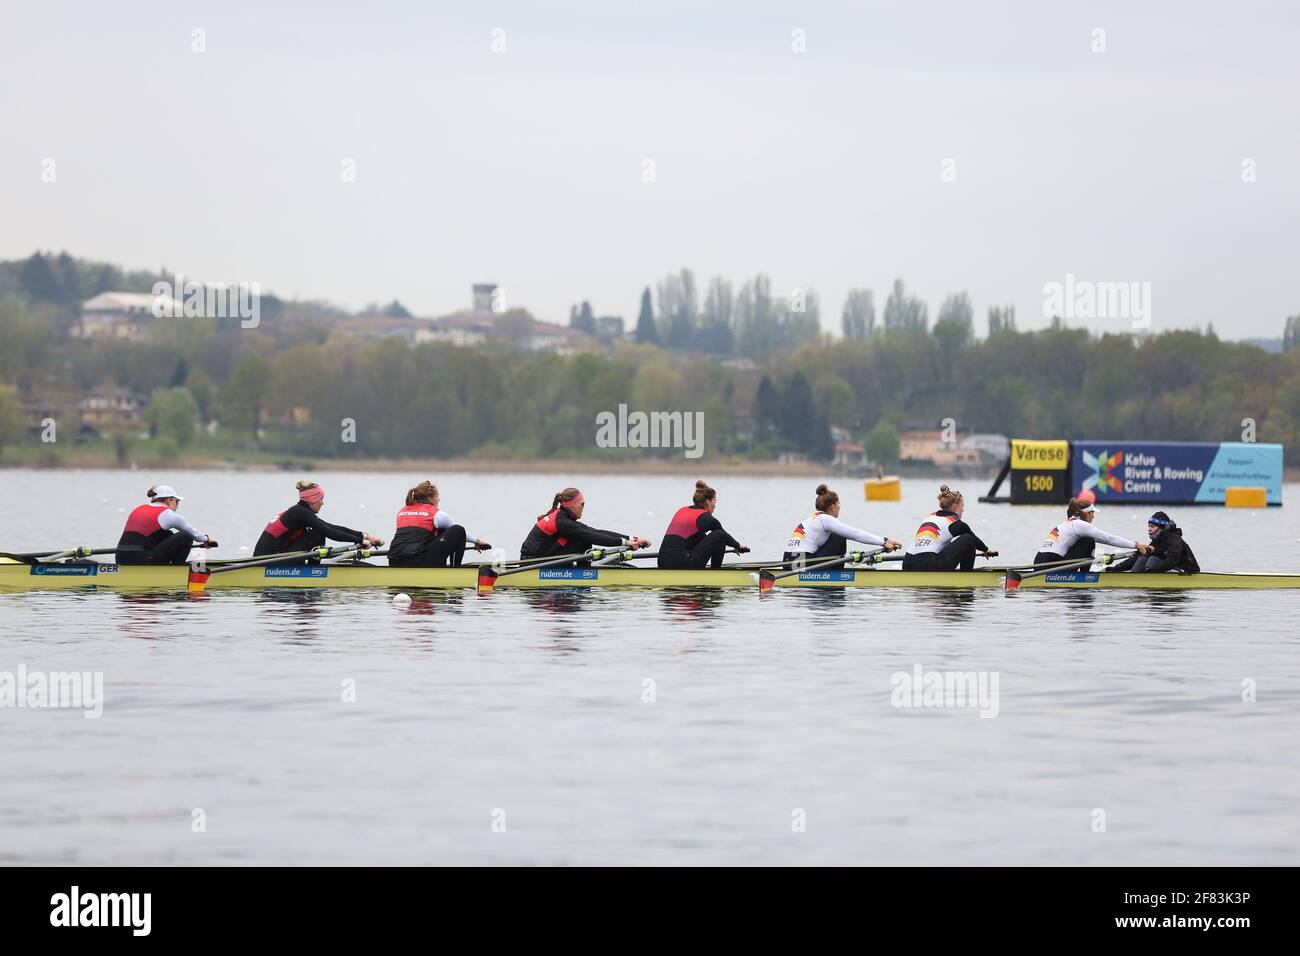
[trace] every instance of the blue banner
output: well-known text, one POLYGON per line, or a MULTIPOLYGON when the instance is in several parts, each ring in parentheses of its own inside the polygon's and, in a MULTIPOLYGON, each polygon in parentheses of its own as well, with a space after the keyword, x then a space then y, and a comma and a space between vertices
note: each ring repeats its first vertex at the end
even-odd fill
POLYGON ((1099 503, 1223 503, 1228 487, 1265 487, 1269 505, 1282 504, 1283 448, 1280 444, 1163 442, 1080 441, 1071 443, 1071 473, 1074 490, 1093 490, 1099 503))

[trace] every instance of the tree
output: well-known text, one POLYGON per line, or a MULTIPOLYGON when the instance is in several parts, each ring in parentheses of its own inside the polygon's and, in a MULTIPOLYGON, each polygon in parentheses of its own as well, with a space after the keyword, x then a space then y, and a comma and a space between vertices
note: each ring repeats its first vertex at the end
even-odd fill
POLYGON ((26 430, 24 407, 16 387, 11 385, 0 384, 0 455, 6 447, 18 443, 24 437, 26 430))
POLYGON ((199 422, 199 407, 193 396, 184 387, 175 387, 157 395, 146 410, 145 416, 155 437, 172 439, 178 448, 184 449, 193 441, 199 422))
POLYGON ((777 416, 778 426, 783 438, 793 446, 814 459, 829 460, 834 454, 827 415, 818 409, 807 377, 801 372, 796 372, 786 387, 777 416))
POLYGON ((893 289, 886 303, 883 316, 884 329, 891 332, 926 332, 928 325, 928 308, 920 299, 907 294, 901 278, 896 278, 893 289))
POLYGON ((1284 352, 1289 352, 1300 346, 1300 315, 1287 317, 1284 331, 1282 348, 1284 352))
POLYGON ((973 332, 973 321, 974 311, 967 292, 963 291, 957 294, 947 296, 941 305, 935 322, 952 321, 960 322, 973 332))
POLYGON ((686 348, 692 344, 698 321, 698 305, 695 279, 691 271, 684 268, 678 273, 667 276, 658 284, 657 293, 659 313, 658 320, 660 336, 668 348, 686 348))
POLYGON ((20 288, 27 297, 35 301, 57 303, 62 300, 62 287, 54 268, 49 259, 38 251, 23 263, 19 276, 20 288))
POLYGON ((874 301, 872 289, 851 289, 848 293, 843 307, 841 320, 843 337, 849 341, 860 341, 868 338, 874 333, 875 321, 874 301))
POLYGON ((720 277, 713 277, 709 283, 700 319, 700 327, 697 338, 698 347, 706 353, 717 355, 731 355, 734 345, 733 321, 734 311, 734 297, 731 283, 720 277))
POLYGON ((1014 332, 1016 328, 1014 304, 1002 307, 993 306, 988 309, 988 333, 990 337, 1002 332, 1014 332))
POLYGON ((940 365, 945 378, 950 375, 956 363, 958 355, 970 344, 972 337, 972 330, 969 322, 960 318, 949 317, 938 320, 931 332, 938 347, 940 365))
POLYGON ((743 284, 737 296, 735 305, 737 350, 740 354, 752 357, 761 357, 777 346, 780 323, 770 291, 770 280, 766 275, 760 274, 753 279, 743 284))
POLYGON ((871 462, 879 464, 892 464, 898 461, 901 446, 899 434, 891 423, 882 418, 864 438, 864 450, 867 457, 871 462))
POLYGON ((639 343, 660 344, 659 338, 655 322, 650 290, 647 286, 642 293, 639 315, 635 332, 635 340, 639 343))
POLYGON ((170 382, 170 387, 178 387, 183 386, 189 375, 189 369, 188 364, 183 356, 178 358, 171 377, 170 382))
POLYGON ((570 326, 579 331, 592 335, 597 334, 596 322, 592 308, 589 302, 584 300, 579 308, 571 306, 570 319, 570 326))
POLYGON ((211 378, 202 368, 194 368, 188 375, 182 384, 194 398, 198 406, 201 422, 207 422, 211 416, 211 406, 216 390, 211 378))
POLYGON ((753 412, 756 429, 763 438, 770 438, 773 430, 777 425, 780 412, 781 399, 778 391, 769 376, 765 374, 761 379, 757 388, 753 412))
POLYGON ((834 373, 824 373, 815 380, 813 389, 818 406, 826 415, 830 424, 842 427, 851 427, 857 418, 856 404, 852 388, 842 377, 834 373))
POLYGON ((260 353, 249 351, 243 354, 232 370, 221 391, 220 408, 221 421, 231 426, 248 430, 255 443, 259 438, 259 432, 270 371, 270 364, 260 353))
POLYGON ((381 310, 379 314, 386 317, 395 318, 410 318, 411 314, 398 300, 394 300, 381 310))

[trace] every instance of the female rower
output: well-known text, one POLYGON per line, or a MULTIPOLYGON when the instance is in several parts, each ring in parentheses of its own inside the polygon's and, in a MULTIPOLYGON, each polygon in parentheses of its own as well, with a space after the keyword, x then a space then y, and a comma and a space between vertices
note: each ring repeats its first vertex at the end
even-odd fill
POLYGON ((411 488, 406 495, 405 506, 396 514, 397 529, 389 546, 388 561, 390 566, 437 567, 460 567, 467 545, 481 551, 490 548, 490 544, 470 534, 446 512, 438 508, 440 496, 437 486, 426 480, 411 488))
POLYGON ((829 558, 846 554, 848 540, 881 547, 888 551, 901 548, 900 542, 852 527, 839 521, 840 507, 838 495, 823 484, 816 488, 815 513, 796 526, 787 542, 783 560, 789 562, 802 559, 829 558))
POLYGON ((1034 564, 1038 565, 1092 557, 1097 542, 1124 549, 1135 550, 1144 555, 1150 552, 1150 546, 1114 535, 1092 526, 1098 506, 1082 498, 1073 498, 1067 506, 1067 520, 1057 525, 1049 532, 1034 559, 1034 564))
POLYGON ((215 540, 191 526, 177 511, 182 498, 171 486, 159 485, 148 489, 147 496, 150 502, 137 506, 129 515, 117 546, 116 561, 122 565, 156 564, 171 565, 186 564, 192 547, 213 548, 219 546, 215 540))
POLYGON ((926 517, 918 528, 913 542, 906 550, 902 564, 903 570, 938 570, 945 571, 973 569, 977 554, 987 557, 997 556, 998 552, 990 550, 963 519, 964 499, 960 491, 953 491, 945 484, 940 487, 938 498, 939 510, 926 517))
POLYGON ((585 506, 585 500, 578 489, 570 487, 556 493, 549 511, 539 517, 521 547, 521 558, 525 560, 580 553, 594 547, 614 547, 627 545, 634 549, 649 547, 650 541, 638 537, 592 528, 580 522, 585 506))
POLYGON ((1151 543, 1152 553, 1145 555, 1134 555, 1112 568, 1113 571, 1155 572, 1176 571, 1183 573, 1197 573, 1201 569, 1192 551, 1183 539, 1182 531, 1164 511, 1157 511, 1148 520, 1147 528, 1151 543))
POLYGON ((369 547, 379 547, 384 543, 382 538, 326 522, 318 516, 324 502, 324 489, 314 482, 301 480, 296 483, 300 501, 275 517, 264 529, 254 549, 254 557, 308 550, 324 546, 327 540, 353 543, 369 547))
POLYGON ((714 514, 717 501, 717 492, 703 481, 696 481, 692 505, 677 509, 664 535, 658 556, 658 568, 677 569, 721 567, 727 547, 733 548, 738 553, 746 553, 750 549, 739 544, 723 527, 714 514))

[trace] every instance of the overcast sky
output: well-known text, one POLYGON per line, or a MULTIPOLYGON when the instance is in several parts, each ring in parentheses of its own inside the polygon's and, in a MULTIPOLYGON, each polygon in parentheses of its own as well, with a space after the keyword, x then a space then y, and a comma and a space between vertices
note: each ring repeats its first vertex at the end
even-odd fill
POLYGON ((821 294, 824 326, 836 331, 846 289, 873 287, 879 312, 896 275, 936 310, 945 293, 969 290, 982 335, 989 304, 1014 303, 1021 328, 1043 326, 1043 284, 1066 279, 1151 282, 1152 330, 1214 323, 1221 336, 1279 336, 1286 315, 1300 313, 1300 8, 1291 3, 815 3, 589 2, 351 3, 201 3, 4 3, 0 38, 0 258, 24 257, 39 247, 143 269, 164 266, 207 279, 257 282, 280 295, 327 299, 349 308, 396 297, 418 315, 439 315, 468 305, 471 283, 491 280, 540 317, 565 322, 570 303, 589 298, 597 313, 635 318, 640 289, 679 267, 739 280, 766 271, 777 294, 811 286, 821 294), (1254 160, 1257 182, 1243 183, 1243 160, 1254 160), (194 29, 203 29, 207 52, 193 53, 194 29), (344 160, 355 160, 356 182, 343 182, 344 160), (956 182, 942 180, 944 160, 955 160, 956 182), (54 159, 55 182, 42 182, 44 160, 54 159), (654 160, 655 182, 644 182, 645 159, 654 160))

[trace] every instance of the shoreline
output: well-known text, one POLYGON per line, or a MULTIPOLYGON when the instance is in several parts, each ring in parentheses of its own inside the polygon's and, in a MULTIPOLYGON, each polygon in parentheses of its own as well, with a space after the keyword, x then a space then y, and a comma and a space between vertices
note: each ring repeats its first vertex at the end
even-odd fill
POLYGON ((120 466, 112 455, 85 454, 68 456, 56 462, 0 462, 0 469, 53 471, 84 470, 137 471, 150 470, 286 473, 325 471, 345 472, 478 473, 564 474, 579 473, 602 475, 612 474, 665 475, 799 476, 868 477, 832 471, 812 463, 754 462, 739 460, 709 462, 704 459, 621 461, 574 459, 523 460, 486 458, 462 459, 413 458, 339 459, 298 459, 287 456, 281 461, 236 461, 205 457, 184 457, 165 463, 142 461, 120 466))

